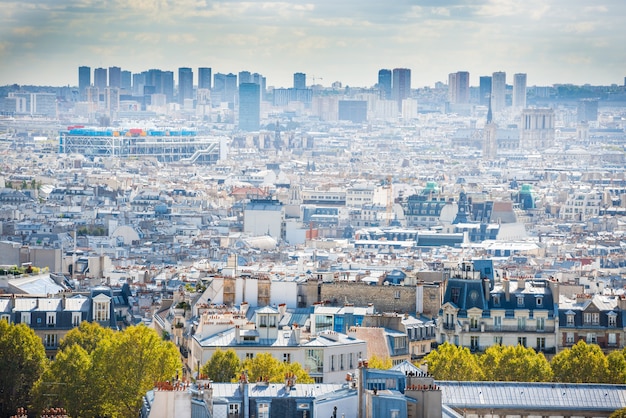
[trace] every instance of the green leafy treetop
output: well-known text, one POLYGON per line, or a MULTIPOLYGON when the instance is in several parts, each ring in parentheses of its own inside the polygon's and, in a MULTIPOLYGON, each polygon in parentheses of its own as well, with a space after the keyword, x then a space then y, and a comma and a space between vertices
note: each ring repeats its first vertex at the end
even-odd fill
POLYGON ((299 363, 291 363, 281 362, 273 357, 270 353, 260 353, 252 359, 246 359, 242 365, 242 369, 247 370, 250 382, 265 380, 272 383, 279 383, 283 382, 287 373, 295 375, 297 383, 314 383, 314 381, 302 367, 299 363))
POLYGON ((476 381, 483 380, 483 372, 477 358, 465 347, 461 347, 445 342, 434 351, 432 351, 426 356, 424 360, 428 365, 428 371, 436 380, 471 381, 476 381))
POLYGON ((239 359, 236 353, 232 348, 225 351, 221 350, 218 348, 206 364, 201 368, 200 373, 201 375, 206 376, 214 382, 230 382, 234 380, 241 367, 239 359))
POLYGON ((585 340, 581 340, 570 349, 566 349, 560 352, 552 359, 551 364, 554 375, 554 379, 559 382, 584 383, 603 383, 607 382, 609 374, 607 358, 597 344, 586 344, 585 340))
POLYGON ((549 363, 542 353, 537 353, 531 348, 523 347, 522 345, 510 346, 495 345, 488 348, 480 358, 485 379, 491 381, 508 381, 531 382, 548 382, 552 380, 552 371, 549 363))
POLYGON ((390 357, 380 358, 376 355, 372 355, 368 361, 368 367, 374 369, 376 369, 387 370, 394 366, 390 357))
POLYGON ((47 364, 45 349, 41 340, 30 327, 24 324, 10 324, 4 320, 0 320, 0 416, 7 417, 13 414, 20 408, 28 408, 32 402, 32 388, 34 384, 41 376, 47 364))

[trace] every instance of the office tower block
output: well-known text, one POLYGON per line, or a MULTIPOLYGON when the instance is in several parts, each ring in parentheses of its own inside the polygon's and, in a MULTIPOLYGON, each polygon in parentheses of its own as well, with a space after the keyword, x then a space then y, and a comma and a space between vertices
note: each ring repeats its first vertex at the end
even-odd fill
POLYGON ((524 73, 518 73, 514 75, 513 90, 512 102, 512 106, 517 109, 522 109, 526 108, 526 93, 527 75, 524 73))
POLYGON ((105 108, 109 116, 113 116, 119 111, 120 101, 120 89, 113 87, 109 87, 105 89, 104 99, 105 97, 105 108))
POLYGON ((94 71, 94 86, 98 88, 102 93, 107 86, 107 69, 105 68, 96 68, 94 71))
POLYGON ((224 101, 224 97, 226 82, 226 75, 221 73, 217 73, 212 77, 214 78, 213 82, 212 97, 214 102, 220 102, 224 101))
POLYGON ((244 83, 250 83, 252 82, 251 77, 251 73, 248 71, 242 71, 238 73, 238 84, 240 85, 244 83))
POLYGON ((237 91, 237 74, 230 73, 225 76, 224 99, 225 101, 231 104, 234 104, 237 91))
POLYGON ((258 131, 260 127, 260 85, 253 83, 244 83, 239 86, 239 128, 244 131, 258 131))
POLYGON ((107 86, 117 88, 121 88, 121 68, 119 67, 109 67, 108 72, 108 78, 109 82, 107 86))
POLYGON ((381 99, 390 100, 392 97, 392 74, 391 70, 387 69, 381 69, 378 73, 378 87, 381 99))
POLYGON ((266 77, 262 76, 261 74, 255 73, 251 75, 251 82, 260 85, 261 93, 261 100, 266 100, 266 77))
POLYGON ((500 112, 505 108, 506 104, 506 72, 494 72, 492 75, 492 83, 491 100, 492 108, 494 112, 500 112))
POLYGON ((178 100, 179 104, 184 105, 184 101, 187 99, 193 99, 193 73, 191 68, 181 67, 178 71, 178 100))
POLYGON ((86 100, 85 89, 91 85, 91 68, 87 66, 80 66, 78 70, 78 76, 79 78, 78 83, 80 99, 83 101, 86 100))
POLYGON ((160 85, 157 92, 159 94, 164 94, 168 103, 174 102, 174 75, 173 71, 162 71, 160 79, 161 80, 160 85))
POLYGON ((404 68, 397 68, 392 70, 392 99, 398 103, 398 109, 401 109, 402 101, 404 99, 410 97, 411 81, 411 70, 404 68))
POLYGON ((131 82, 132 78, 132 76, 131 72, 127 70, 123 70, 122 72, 121 70, 121 89, 125 91, 126 94, 130 93, 132 84, 131 82))
POLYGON ((453 94, 454 100, 450 103, 459 104, 469 104, 469 72, 465 71, 461 71, 454 73, 454 90, 453 94))
POLYGON ((143 90, 146 83, 146 73, 144 72, 142 73, 137 73, 132 75, 133 82, 132 83, 132 92, 133 96, 142 96, 143 94, 143 90))
POLYGON ((492 76, 480 76, 479 81, 479 104, 485 106, 489 106, 490 102, 491 93, 492 87, 492 76))
POLYGON ((294 73, 293 78, 293 88, 296 89, 306 89, 306 75, 307 74, 298 72, 299 73, 294 73))
POLYGON ((199 67, 198 70, 198 89, 211 89, 212 69, 207 67, 199 67))

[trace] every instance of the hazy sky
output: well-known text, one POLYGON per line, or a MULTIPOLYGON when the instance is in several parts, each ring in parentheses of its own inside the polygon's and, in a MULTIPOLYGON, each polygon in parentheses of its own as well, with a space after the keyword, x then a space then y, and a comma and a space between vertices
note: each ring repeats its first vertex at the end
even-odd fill
POLYGON ((268 86, 291 87, 294 72, 307 72, 307 85, 314 78, 325 86, 337 81, 350 86, 371 86, 376 83, 378 69, 403 67, 412 69, 412 88, 447 80, 447 73, 465 70, 470 72, 472 85, 478 85, 478 76, 506 70, 508 84, 516 72, 528 73, 528 86, 559 83, 622 84, 626 75, 626 0, 289 0, 285 1, 193 0, 0 0, 0 84, 78 85, 77 66, 103 67, 116 66, 136 72, 154 68, 174 71, 177 83, 177 67, 193 67, 197 83, 197 67, 206 66, 223 73, 245 70, 266 75, 268 86))

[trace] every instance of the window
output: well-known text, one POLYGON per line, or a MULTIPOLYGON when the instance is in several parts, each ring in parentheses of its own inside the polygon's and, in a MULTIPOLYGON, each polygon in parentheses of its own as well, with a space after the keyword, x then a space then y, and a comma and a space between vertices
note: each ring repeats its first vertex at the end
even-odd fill
POLYGON ((56 313, 54 312, 47 312, 46 315, 46 322, 48 327, 54 327, 56 322, 56 313))
POLYGON ((400 291, 395 291, 394 294, 394 298, 396 299, 400 299, 401 296, 400 291))
POLYGON ((273 316, 269 316, 269 327, 276 327, 276 316, 272 315, 273 316))
POLYGON ((612 312, 608 314, 608 326, 611 327, 616 327, 616 319, 617 315, 613 312, 612 312))
POLYGON ((497 331, 501 330, 502 324, 502 318, 501 316, 497 316, 493 318, 494 322, 494 331, 497 331))
POLYGON ((394 409, 390 411, 390 418, 400 418, 400 411, 396 409, 394 409))
POLYGON ((477 328, 478 330, 478 318, 474 317, 471 317, 470 320, 470 329, 476 330, 477 328))
POLYGON ((543 297, 537 297, 536 300, 536 305, 538 306, 542 306, 543 299, 541 298, 543 297))
POLYGON ((600 317, 599 313, 592 313, 592 325, 599 325, 599 317, 600 317))
POLYGON ((228 411, 228 418, 239 418, 240 414, 240 409, 239 404, 229 404, 228 411))
POLYGON ((536 320, 537 322, 536 327, 537 331, 544 331, 545 329, 545 318, 541 317, 540 317, 536 320))
POLYGON ((259 327, 267 327, 267 316, 263 315, 259 316, 259 327))
POLYGON ((574 326, 574 314, 567 314, 567 326, 574 326))
POLYGON ((344 370, 345 368, 344 358, 344 354, 340 354, 340 370, 344 370))
POLYGON ((248 353, 250 352, 246 353, 245 357, 247 358, 245 359, 253 359, 254 357, 254 353, 248 353))
POLYGON ((72 315, 72 325, 75 326, 79 326, 81 321, 81 316, 80 312, 73 312, 72 315))
POLYGON ((94 302, 94 320, 98 322, 100 322, 109 321, 110 317, 109 307, 110 305, 108 301, 106 302, 94 302))
POLYGON ((21 323, 23 323, 29 325, 30 325, 31 321, 31 313, 29 312, 22 312, 21 317, 21 323))
POLYGON ((527 345, 527 338, 525 337, 518 337, 518 345, 523 345, 521 346, 526 347, 527 345))
POLYGON ((470 349, 473 351, 477 351, 479 348, 479 337, 477 336, 471 336, 470 343, 470 349))
POLYGON ((596 333, 587 333, 586 342, 589 344, 596 344, 597 342, 597 337, 596 333))
POLYGON ((573 344, 574 342, 574 334, 573 332, 569 332, 567 333, 566 334, 566 344, 573 344))
POLYGON ((518 330, 520 330, 522 331, 526 329, 526 317, 519 317, 518 320, 518 330))
POLYGON ((494 344, 497 345, 502 345, 503 337, 501 336, 495 336, 494 339, 494 344))
MULTIPOLYGON (((324 369, 324 362, 323 358, 324 354, 323 350, 319 349, 307 349, 306 351, 305 368, 311 373, 322 373, 324 369)), ((359 358, 361 358, 360 353, 359 354, 359 358)))
POLYGON ((591 313, 584 313, 584 317, 583 315, 584 320, 584 324, 589 325, 587 324, 591 324, 591 313))
POLYGON ((494 306, 500 306, 500 296, 499 294, 495 294, 494 296, 493 294, 493 300, 494 306))
POLYGON ((6 314, 2 314, 0 317, 0 320, 4 320, 9 323, 10 321, 10 315, 6 314))
POLYGON ((524 306, 524 297, 522 296, 518 296, 517 299, 517 303, 518 307, 524 306))
POLYGON ((291 354, 289 353, 284 353, 283 356, 283 362, 288 363, 292 362, 291 361, 291 354))
POLYGON ((451 290, 451 299, 453 303, 458 304, 460 293, 460 288, 456 287, 453 287, 451 290))
POLYGON ((335 371, 335 355, 331 355, 330 357, 331 363, 331 371, 335 371))
POLYGON ((260 418, 268 418, 270 417, 269 412, 269 403, 258 403, 257 406, 257 417, 260 418))
POLYGON ((617 344, 616 337, 616 333, 609 333, 608 336, 608 344, 611 345, 615 345, 617 344))
POLYGON ((57 341, 57 335, 55 334, 45 334, 44 343, 45 347, 48 348, 52 348, 56 347, 57 341))
POLYGON ((538 337, 537 340, 537 350, 540 351, 544 351, 545 349, 545 337, 538 337))

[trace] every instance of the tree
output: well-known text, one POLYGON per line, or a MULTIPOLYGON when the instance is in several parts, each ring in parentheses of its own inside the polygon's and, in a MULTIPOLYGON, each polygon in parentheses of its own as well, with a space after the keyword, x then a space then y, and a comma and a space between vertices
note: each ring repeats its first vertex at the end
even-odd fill
POLYGON ((549 382, 552 378, 552 371, 549 363, 542 353, 537 353, 531 348, 526 348, 521 345, 511 346, 494 345, 488 348, 480 358, 484 375, 486 380, 495 381, 545 382, 549 382))
POLYGON ((472 355, 468 348, 457 346, 446 342, 430 353, 424 359, 428 366, 428 371, 438 380, 475 381, 483 380, 483 373, 476 356, 472 355))
POLYGON ((98 346, 101 341, 109 339, 113 336, 113 330, 101 326, 96 322, 82 321, 79 326, 69 331, 59 345, 59 350, 64 350, 70 346, 75 345, 79 345, 90 355, 98 346))
POLYGON ((286 373, 290 372, 295 374, 297 383, 314 383, 314 381, 302 367, 299 363, 287 363, 281 362, 273 357, 270 353, 260 353, 252 359, 246 359, 242 365, 243 369, 247 370, 249 379, 252 382, 263 380, 275 383, 280 383, 284 381, 286 373))
POLYGON ((10 324, 6 321, 0 319, 0 416, 10 416, 20 407, 28 408, 32 404, 33 386, 39 379, 47 366, 45 349, 41 340, 30 327, 24 324, 10 324))
POLYGON ((79 417, 97 416, 101 414, 103 402, 103 391, 98 379, 94 379, 92 357, 80 344, 72 344, 57 353, 55 359, 36 386, 36 391, 39 400, 36 410, 51 407, 62 407, 66 409, 70 416, 79 417))
POLYGON ((230 349, 223 351, 218 348, 205 365, 201 368, 200 373, 208 377, 215 382, 231 382, 236 376, 241 369, 241 365, 238 357, 236 353, 233 349, 230 349))
POLYGON ((393 366, 392 361, 390 357, 379 358, 378 356, 374 355, 372 355, 368 361, 368 366, 369 368, 386 370, 391 368, 393 366))
POLYGON ((622 408, 613 412, 609 417, 610 418, 626 418, 626 408, 622 408))
POLYGON ((554 379, 559 382, 584 383, 605 383, 609 374, 607 359, 597 344, 586 344, 585 340, 581 340, 570 349, 566 349, 557 354, 552 360, 551 364, 554 375, 554 379))
POLYGON ((607 356, 607 359, 609 374, 607 379, 608 383, 617 384, 626 384, 626 349, 613 351, 607 356))
POLYGON ((148 390, 152 389, 155 382, 170 380, 171 381, 181 373, 182 366, 179 353, 175 345, 171 342, 162 340, 156 331, 143 325, 127 327, 123 332, 114 333, 111 339, 103 340, 93 353, 94 369, 94 376, 102 377, 103 387, 105 394, 105 410, 107 415, 132 418, 136 417, 142 405, 142 398, 148 390))

